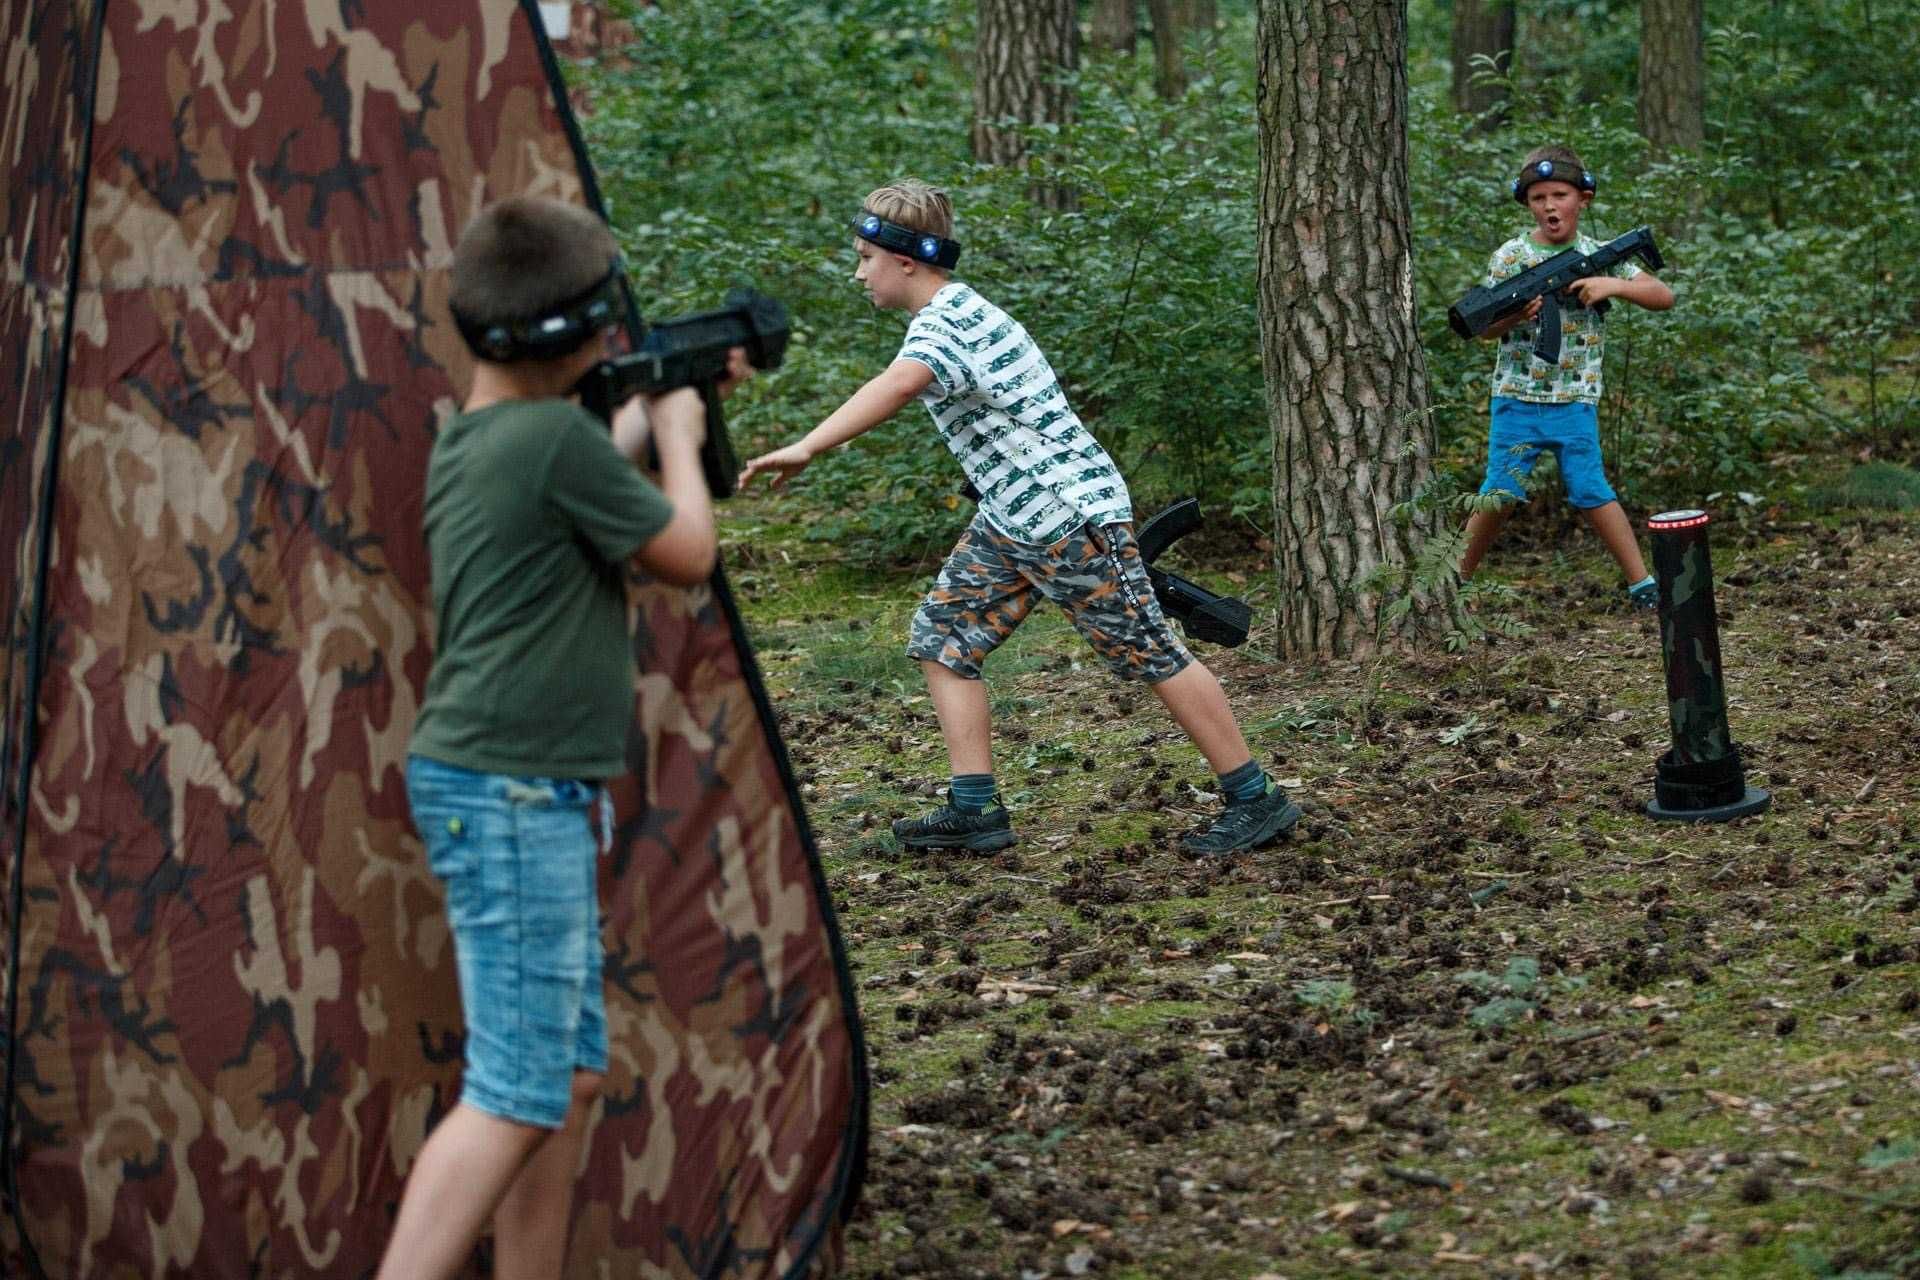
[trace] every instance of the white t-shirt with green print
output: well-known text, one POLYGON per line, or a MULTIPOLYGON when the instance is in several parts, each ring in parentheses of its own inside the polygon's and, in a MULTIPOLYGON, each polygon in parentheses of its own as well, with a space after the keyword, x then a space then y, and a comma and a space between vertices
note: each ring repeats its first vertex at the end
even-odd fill
MULTIPOLYGON (((1561 304, 1562 352, 1557 366, 1538 359, 1532 353, 1538 323, 1529 321, 1510 330, 1498 343, 1491 395, 1538 403, 1598 402, 1602 394, 1603 316, 1585 306, 1561 304)), ((1572 247, 1591 254, 1602 243, 1581 232, 1571 244, 1552 246, 1537 243, 1529 232, 1506 242, 1492 255, 1484 285, 1490 288, 1572 247)), ((1627 259, 1608 274, 1629 279, 1641 273, 1640 266, 1627 259)))
POLYGON ((927 406, 943 439, 981 496, 980 508, 999 531, 1017 540, 1045 545, 1089 523, 1097 526, 1132 520, 1129 492, 1109 454, 1086 430, 1068 403, 1048 362, 1021 325, 965 284, 950 281, 913 318, 898 356, 925 364, 935 377, 918 398, 927 406))

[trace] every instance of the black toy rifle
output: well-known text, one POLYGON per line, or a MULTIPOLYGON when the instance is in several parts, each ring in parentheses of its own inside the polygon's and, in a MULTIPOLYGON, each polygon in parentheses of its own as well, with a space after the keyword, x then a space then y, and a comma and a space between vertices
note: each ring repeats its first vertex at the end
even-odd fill
MULTIPOLYGON (((1450 327, 1463 338, 1477 338, 1493 324, 1522 309, 1536 297, 1543 299, 1532 353, 1539 359, 1556 365, 1560 357, 1562 332, 1561 305, 1579 305, 1565 290, 1575 280, 1605 274, 1630 257, 1640 257, 1652 271, 1664 269, 1664 262, 1649 228, 1644 225, 1587 253, 1571 247, 1489 288, 1475 286, 1447 310, 1450 327)), ((1610 304, 1602 299, 1591 308, 1603 315, 1610 304)))
POLYGON ((1136 539, 1156 596, 1165 612, 1177 619, 1188 637, 1233 648, 1247 641, 1252 609, 1239 598, 1220 596, 1179 575, 1156 568, 1153 563, 1172 542, 1201 526, 1202 520, 1198 501, 1188 496, 1173 503, 1140 525, 1136 539))
MULTIPOLYGON (((753 290, 737 289, 728 292, 721 309, 678 317, 648 326, 636 351, 596 364, 575 387, 584 408, 610 422, 613 411, 637 393, 658 394, 684 387, 697 387, 706 406, 706 434, 701 453, 702 468, 712 497, 720 500, 734 494, 739 467, 721 411, 718 383, 725 377, 730 349, 742 346, 753 369, 764 371, 780 366, 790 334, 787 312, 778 300, 753 290)), ((649 440, 648 466, 658 466, 657 452, 649 440)))

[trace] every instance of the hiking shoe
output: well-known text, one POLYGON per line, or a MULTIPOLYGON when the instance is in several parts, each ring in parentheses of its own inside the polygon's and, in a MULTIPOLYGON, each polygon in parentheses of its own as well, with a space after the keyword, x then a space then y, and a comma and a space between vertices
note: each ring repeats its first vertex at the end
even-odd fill
POLYGON ((977 813, 966 812, 947 804, 920 818, 895 820, 892 824, 892 832, 904 849, 963 849, 982 852, 1006 848, 1016 842, 1008 811, 1002 803, 977 813))
POLYGON ((1274 786, 1263 796, 1250 801, 1229 805, 1207 830, 1189 835, 1182 840, 1182 848, 1190 853, 1209 855, 1226 855, 1257 848, 1273 841, 1291 829, 1303 814, 1280 787, 1274 786))
POLYGON ((1656 582, 1646 582, 1628 592, 1631 606, 1638 609, 1654 610, 1658 608, 1659 602, 1658 586, 1656 582))

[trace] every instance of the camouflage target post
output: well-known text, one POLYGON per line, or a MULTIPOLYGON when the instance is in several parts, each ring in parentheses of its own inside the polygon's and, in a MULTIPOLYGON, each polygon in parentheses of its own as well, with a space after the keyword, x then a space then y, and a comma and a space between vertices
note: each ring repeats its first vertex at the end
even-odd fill
POLYGON ((1646 807, 1649 816, 1660 819, 1699 822, 1725 821, 1763 811, 1770 805, 1770 793, 1746 784, 1738 745, 1732 740, 1728 723, 1707 530, 1711 518, 1702 510, 1679 510, 1656 515, 1649 521, 1659 596, 1662 654, 1666 677, 1672 746, 1656 763, 1655 799, 1646 807))

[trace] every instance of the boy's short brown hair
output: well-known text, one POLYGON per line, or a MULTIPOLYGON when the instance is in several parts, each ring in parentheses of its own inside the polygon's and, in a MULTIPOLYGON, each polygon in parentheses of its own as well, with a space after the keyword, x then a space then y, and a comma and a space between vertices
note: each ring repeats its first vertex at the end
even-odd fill
POLYGON ((486 206, 464 230, 452 257, 449 306, 465 323, 482 326, 521 324, 581 296, 607 276, 617 257, 617 246, 604 220, 587 208, 546 197, 517 195, 486 206))
POLYGON ((951 200, 944 191, 916 178, 904 178, 875 189, 863 201, 864 210, 911 230, 945 238, 952 238, 954 221, 951 200))
POLYGON ((1549 144, 1533 149, 1523 162, 1522 169, 1528 169, 1543 160, 1556 164, 1563 164, 1577 170, 1585 170, 1586 166, 1569 146, 1558 144, 1549 144))

